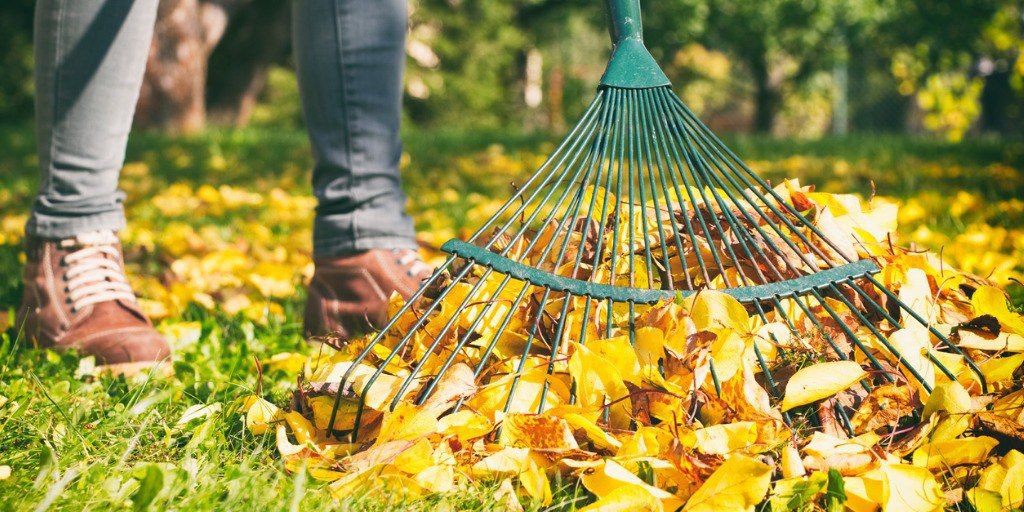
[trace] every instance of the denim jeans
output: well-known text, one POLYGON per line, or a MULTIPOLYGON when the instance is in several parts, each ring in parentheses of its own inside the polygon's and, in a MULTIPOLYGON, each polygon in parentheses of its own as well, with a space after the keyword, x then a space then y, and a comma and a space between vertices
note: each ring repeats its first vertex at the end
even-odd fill
MULTIPOLYGON (((313 190, 318 202, 314 224, 314 252, 317 257, 328 257, 375 248, 415 248, 413 224, 404 211, 405 198, 400 185, 398 166, 402 149, 399 132, 406 23, 406 0, 293 0, 293 40, 303 111, 314 158, 313 190)), ((117 230, 124 227, 123 194, 118 188, 118 179, 152 36, 158 0, 38 0, 35 13, 36 111, 38 150, 41 172, 40 187, 26 229, 30 234, 45 238, 61 238, 99 229, 117 230)))

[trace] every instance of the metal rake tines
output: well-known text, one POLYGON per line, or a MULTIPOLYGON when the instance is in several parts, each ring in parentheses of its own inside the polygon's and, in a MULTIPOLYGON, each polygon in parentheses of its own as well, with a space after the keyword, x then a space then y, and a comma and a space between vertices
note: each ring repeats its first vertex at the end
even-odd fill
MULTIPOLYGON (((453 406, 536 414, 558 406, 576 403, 576 383, 570 378, 566 359, 569 342, 582 346, 621 336, 636 345, 661 312, 674 302, 647 304, 561 292, 519 281, 476 263, 458 259, 442 268, 455 272, 453 281, 435 294, 423 293, 421 309, 409 307, 393 319, 392 324, 361 351, 343 379, 334 401, 340 412, 349 416, 335 435, 348 434, 357 439, 360 428, 372 427, 380 412, 394 408, 403 399, 422 406, 455 363, 471 369, 472 380, 483 390, 466 400, 462 398, 453 406), (378 396, 375 402, 368 400, 372 392, 378 396)), ((766 389, 776 398, 781 398, 774 374, 792 366, 811 353, 822 353, 825 360, 856 360, 876 370, 861 383, 865 392, 880 384, 906 379, 929 392, 939 378, 956 379, 960 376, 947 366, 948 356, 962 358, 984 387, 984 379, 972 361, 914 310, 870 276, 833 282, 802 294, 779 295, 746 305, 756 328, 763 328, 753 348, 766 389), (942 341, 934 348, 931 337, 942 341)), ((701 402, 696 384, 679 401, 680 409, 696 409, 701 402)), ((835 412, 844 427, 852 433, 847 409, 838 406, 835 412)), ((721 389, 713 356, 707 362, 716 391, 721 389)), ((606 415, 614 404, 604 403, 606 415)))
MULTIPOLYGON (((762 325, 776 324, 769 341, 778 357, 766 357, 759 346, 754 347, 765 382, 774 389, 773 366, 809 347, 828 352, 828 359, 859 358, 878 371, 865 385, 907 377, 929 392, 936 379, 918 364, 930 336, 980 377, 978 367, 926 319, 871 275, 879 269, 871 259, 857 260, 857 242, 830 240, 784 189, 774 190, 730 152, 666 87, 650 89, 603 88, 581 120, 541 168, 516 189, 513 195, 467 242, 451 241, 443 247, 453 255, 356 356, 342 377, 329 424, 356 437, 360 426, 373 421, 364 412, 393 409, 403 398, 425 403, 454 364, 466 364, 486 400, 488 388, 504 390, 504 411, 540 412, 551 406, 575 403, 575 383, 566 377, 565 360, 568 343, 625 336, 634 344, 639 322, 657 303, 716 289, 736 297, 762 325), (915 334, 914 353, 906 354, 906 333, 893 343, 893 332, 917 325, 926 335, 915 334), (792 340, 818 340, 787 348, 779 336, 792 340), (353 418, 337 427, 338 416, 353 418), (526 386, 529 397, 516 396, 526 386)), ((926 355, 948 379, 956 376, 933 350, 926 355)))

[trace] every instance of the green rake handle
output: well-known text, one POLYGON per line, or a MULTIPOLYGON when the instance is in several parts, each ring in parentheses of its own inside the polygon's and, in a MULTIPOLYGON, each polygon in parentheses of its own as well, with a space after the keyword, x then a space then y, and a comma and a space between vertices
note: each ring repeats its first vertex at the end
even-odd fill
POLYGON ((611 20, 610 31, 614 47, 611 59, 601 80, 601 87, 611 87, 635 89, 662 87, 671 85, 669 80, 643 43, 641 16, 639 0, 607 0, 611 20))
POLYGON ((610 30, 613 44, 617 44, 624 39, 634 39, 642 41, 643 37, 642 30, 641 13, 639 0, 607 0, 608 8, 611 18, 611 23, 610 30))

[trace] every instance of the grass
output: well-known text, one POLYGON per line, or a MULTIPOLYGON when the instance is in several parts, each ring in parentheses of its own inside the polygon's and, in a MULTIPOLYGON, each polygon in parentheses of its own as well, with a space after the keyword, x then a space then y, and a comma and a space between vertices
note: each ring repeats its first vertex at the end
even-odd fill
MULTIPOLYGON (((238 400, 259 390, 273 402, 287 404, 294 374, 269 365, 260 380, 253 363, 279 353, 309 351, 301 337, 302 275, 308 263, 308 169, 311 163, 304 134, 287 130, 215 131, 183 139, 145 133, 131 139, 124 179, 132 228, 126 232, 132 272, 144 278, 136 284, 176 344, 175 378, 94 378, 87 360, 25 346, 9 327, 0 339, 0 465, 10 466, 11 476, 0 482, 0 510, 87 510, 115 508, 205 510, 295 510, 332 506, 332 497, 304 472, 287 473, 277 459, 273 437, 251 436, 240 420, 238 400), (284 290, 268 291, 246 277, 250 270, 212 266, 234 250, 273 269, 284 268, 284 290), (169 290, 175 281, 191 286, 188 297, 211 296, 214 308, 178 300, 169 290), (275 188, 282 190, 280 200, 263 200, 275 188), (232 192, 259 192, 238 202, 232 192)), ((826 190, 871 195, 873 190, 900 201, 913 214, 900 230, 906 238, 932 248, 957 247, 951 257, 984 273, 986 262, 967 259, 973 252, 1010 266, 994 275, 1021 302, 1021 288, 1008 280, 1020 272, 1024 185, 1024 145, 986 139, 959 145, 904 137, 861 136, 817 141, 785 141, 743 137, 730 142, 772 180, 792 175, 826 190), (1009 240, 994 239, 1004 229, 1009 240)), ((433 244, 464 233, 483 219, 516 180, 538 164, 553 141, 544 135, 449 132, 409 132, 404 177, 423 240, 433 244)), ((0 308, 12 313, 21 295, 18 236, 36 184, 34 143, 28 129, 0 129, 0 308)), ((399 495, 347 496, 340 505, 347 510, 435 509, 466 510, 498 509, 491 488, 476 487, 448 495, 410 502, 399 495)), ((555 498, 558 508, 582 502, 579 488, 567 482, 555 498)))

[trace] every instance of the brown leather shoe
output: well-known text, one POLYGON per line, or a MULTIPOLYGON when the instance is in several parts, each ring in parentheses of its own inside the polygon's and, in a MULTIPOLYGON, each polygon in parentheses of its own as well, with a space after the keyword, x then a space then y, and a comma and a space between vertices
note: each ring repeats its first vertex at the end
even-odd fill
POLYGON ((397 292, 407 299, 416 292, 422 281, 430 276, 431 268, 421 260, 416 250, 407 249, 399 250, 376 249, 332 259, 316 259, 314 274, 308 288, 308 296, 305 311, 305 333, 307 337, 330 334, 342 341, 380 328, 387 319, 388 300, 393 292, 397 292))
POLYGON ((81 354, 94 356, 101 370, 121 374, 131 374, 154 370, 166 374, 170 369, 170 351, 167 343, 143 314, 125 275, 121 245, 112 231, 97 231, 62 240, 54 240, 26 237, 27 261, 23 277, 25 289, 16 325, 26 338, 42 346, 60 350, 75 349, 81 354))

